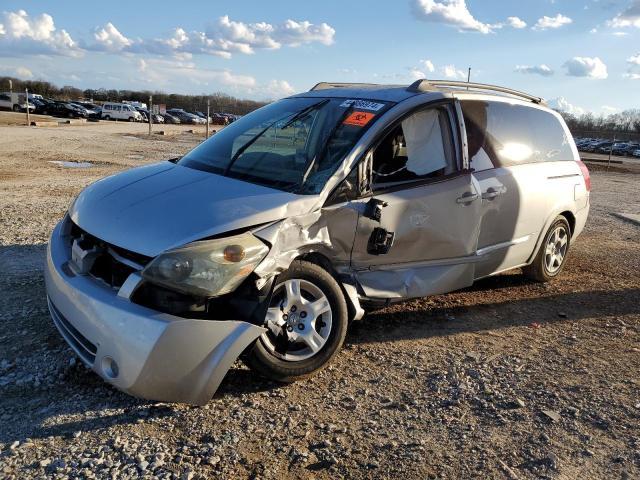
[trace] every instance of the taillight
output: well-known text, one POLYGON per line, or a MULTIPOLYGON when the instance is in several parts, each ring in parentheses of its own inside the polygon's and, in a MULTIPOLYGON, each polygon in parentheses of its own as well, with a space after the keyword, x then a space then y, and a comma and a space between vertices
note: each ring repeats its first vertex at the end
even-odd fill
POLYGON ((578 160, 577 162, 583 176, 585 182, 585 186, 587 191, 590 191, 591 187, 590 177, 590 173, 587 167, 582 161, 578 160))

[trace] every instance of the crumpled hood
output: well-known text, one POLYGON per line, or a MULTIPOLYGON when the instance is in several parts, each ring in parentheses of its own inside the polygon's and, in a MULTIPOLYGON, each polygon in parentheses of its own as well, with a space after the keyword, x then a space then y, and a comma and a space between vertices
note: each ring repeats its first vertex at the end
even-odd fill
POLYGON ((100 180, 86 188, 78 197, 68 211, 73 222, 94 236, 111 244, 145 255, 153 257, 164 251, 205 237, 284 218, 293 215, 307 213, 317 197, 301 196, 174 164, 170 162, 162 162, 137 168, 100 180))

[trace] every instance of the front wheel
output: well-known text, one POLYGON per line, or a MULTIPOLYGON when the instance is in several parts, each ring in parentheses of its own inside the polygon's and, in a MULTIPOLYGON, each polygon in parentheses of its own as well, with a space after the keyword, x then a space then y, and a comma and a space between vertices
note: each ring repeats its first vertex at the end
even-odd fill
POLYGON ((348 323, 348 312, 346 302, 338 283, 327 271, 315 264, 304 261, 295 261, 286 272, 280 275, 275 286, 263 327, 268 329, 255 343, 246 358, 248 365, 258 372, 271 379, 282 382, 290 382, 310 376, 325 367, 337 353, 345 339, 348 323))
POLYGON ((570 245, 571 231, 569 224, 564 216, 557 216, 546 234, 538 252, 533 262, 529 265, 523 268, 523 272, 527 277, 540 282, 548 282, 560 274, 565 264, 570 245))

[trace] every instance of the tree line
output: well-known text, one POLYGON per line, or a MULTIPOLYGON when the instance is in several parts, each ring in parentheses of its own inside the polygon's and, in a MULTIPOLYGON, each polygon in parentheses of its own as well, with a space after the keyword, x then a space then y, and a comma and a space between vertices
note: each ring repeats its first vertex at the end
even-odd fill
POLYGON ((13 92, 24 92, 25 88, 31 93, 38 94, 46 98, 69 101, 86 100, 97 102, 120 102, 124 100, 131 101, 137 101, 148 104, 150 95, 153 95, 153 104, 164 104, 169 108, 182 108, 189 111, 206 111, 207 99, 210 103, 210 112, 222 112, 243 115, 265 105, 267 103, 246 99, 240 99, 221 92, 217 92, 210 95, 188 95, 146 90, 141 91, 125 89, 121 90, 100 88, 83 90, 72 86, 59 87, 49 82, 41 80, 21 80, 17 78, 5 76, 0 76, 0 91, 9 91, 9 81, 12 81, 13 92))
POLYGON ((640 139, 640 109, 629 109, 621 112, 608 115, 595 115, 592 113, 585 113, 580 115, 576 115, 566 112, 559 112, 563 117, 572 133, 577 136, 600 136, 606 138, 616 136, 620 139, 640 139))

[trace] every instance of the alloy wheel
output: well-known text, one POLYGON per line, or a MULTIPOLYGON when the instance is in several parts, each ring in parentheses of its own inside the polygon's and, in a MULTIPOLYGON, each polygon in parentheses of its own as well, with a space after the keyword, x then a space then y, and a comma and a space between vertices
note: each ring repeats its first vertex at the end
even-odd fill
POLYGON ((263 343, 270 353, 281 359, 289 361, 299 361, 307 359, 318 353, 325 345, 331 332, 332 324, 332 310, 328 299, 321 289, 308 280, 294 279, 287 280, 276 286, 266 317, 266 325, 268 329, 262 336, 263 343))
POLYGON ((566 256, 568 245, 568 233, 564 225, 560 225, 556 227, 548 238, 545 250, 545 267, 550 274, 554 274, 560 270, 566 256))

